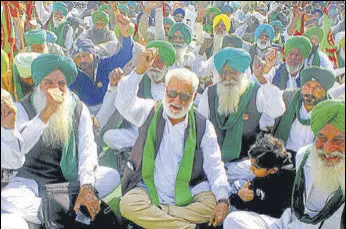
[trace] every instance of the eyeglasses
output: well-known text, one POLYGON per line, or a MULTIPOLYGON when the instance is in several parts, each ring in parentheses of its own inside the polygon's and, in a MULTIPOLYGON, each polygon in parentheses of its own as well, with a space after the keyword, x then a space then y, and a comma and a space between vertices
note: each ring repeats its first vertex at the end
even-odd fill
POLYGON ((186 102, 190 100, 192 96, 192 95, 185 92, 182 92, 178 93, 176 90, 166 90, 166 93, 169 98, 176 98, 179 93, 179 96, 182 101, 186 102))

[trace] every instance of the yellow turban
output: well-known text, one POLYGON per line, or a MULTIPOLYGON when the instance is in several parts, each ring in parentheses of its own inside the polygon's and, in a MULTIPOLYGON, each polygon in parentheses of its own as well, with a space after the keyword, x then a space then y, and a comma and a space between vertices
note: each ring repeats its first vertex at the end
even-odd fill
POLYGON ((217 16, 216 16, 213 21, 213 28, 215 28, 218 23, 222 20, 226 27, 226 32, 230 32, 229 31, 231 27, 231 22, 229 18, 226 14, 221 14, 217 16))

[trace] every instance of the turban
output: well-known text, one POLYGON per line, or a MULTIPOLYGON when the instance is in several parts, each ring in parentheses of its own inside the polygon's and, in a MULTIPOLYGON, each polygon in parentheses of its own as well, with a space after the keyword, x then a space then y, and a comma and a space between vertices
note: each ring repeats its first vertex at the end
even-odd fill
POLYGON ((255 41, 257 41, 257 39, 261 36, 264 31, 268 33, 270 38, 271 43, 274 38, 275 34, 275 32, 273 26, 269 24, 260 24, 256 29, 254 35, 255 33, 255 41))
POLYGON ((218 23, 222 20, 225 25, 226 29, 226 33, 227 32, 230 30, 231 24, 230 20, 228 16, 224 14, 219 14, 221 15, 218 15, 214 18, 213 23, 213 28, 215 28, 218 23))
POLYGON ((14 61, 15 64, 19 74, 21 78, 30 78, 31 76, 31 65, 34 60, 39 56, 41 55, 40 53, 30 52, 24 52, 16 55, 14 61))
POLYGON ((345 46, 345 31, 344 31, 337 33, 335 36, 335 44, 339 46, 339 48, 341 48, 345 46))
POLYGON ((96 11, 96 12, 92 14, 92 20, 94 25, 96 24, 98 20, 102 20, 105 25, 107 25, 107 24, 109 20, 109 19, 108 15, 104 12, 100 10, 96 11))
POLYGON ((212 11, 215 15, 216 16, 220 14, 222 14, 221 10, 215 7, 210 7, 212 8, 208 8, 206 14, 207 18, 212 11))
POLYGON ((1 76, 3 75, 8 71, 9 67, 9 58, 7 54, 4 50, 1 49, 1 76))
POLYGON ((281 21, 277 20, 275 20, 273 21, 269 24, 273 26, 273 27, 277 26, 279 30, 279 31, 283 31, 282 30, 283 25, 281 21))
POLYGON ((232 48, 228 47, 222 49, 214 55, 214 64, 219 74, 225 63, 226 63, 232 68, 240 72, 244 73, 246 70, 250 65, 251 61, 251 57, 249 53, 246 50, 237 48, 232 48))
POLYGON ((213 8, 208 8, 206 13, 206 17, 207 23, 206 22, 204 26, 203 24, 203 30, 208 33, 211 34, 213 33, 213 22, 209 22, 209 16, 211 12, 213 12, 215 16, 222 14, 222 13, 218 8, 212 7, 213 8))
POLYGON ((302 70, 300 74, 302 86, 303 85, 306 83, 311 80, 315 80, 319 82, 326 92, 331 88, 332 88, 335 82, 335 76, 333 72, 327 69, 318 67, 316 66, 310 66, 312 67, 307 67, 302 70))
POLYGON ((45 43, 47 39, 47 35, 46 31, 40 28, 38 29, 36 29, 25 32, 24 36, 25 36, 26 43, 31 47, 34 44, 39 44, 41 45, 45 43))
POLYGON ((109 6, 106 4, 102 4, 98 9, 99 11, 108 10, 109 10, 109 6))
POLYGON ((47 37, 46 42, 52 43, 56 43, 57 39, 57 38, 56 34, 48 30, 46 30, 47 37))
POLYGON ((119 12, 121 10, 125 11, 125 14, 128 15, 129 13, 129 7, 127 5, 123 4, 118 4, 118 6, 119 12))
POLYGON ((323 12, 319 9, 315 9, 312 13, 312 14, 319 13, 321 18, 323 16, 323 12))
POLYGON ((319 41, 320 42, 321 42, 323 38, 324 32, 322 28, 315 26, 317 27, 313 27, 309 29, 305 32, 305 36, 308 38, 310 38, 314 35, 316 35, 319 41))
POLYGON ((135 8, 137 3, 134 1, 128 1, 128 6, 133 5, 135 8))
POLYGON ((52 54, 42 54, 33 61, 31 67, 32 76, 35 86, 39 85, 42 80, 49 74, 57 69, 59 69, 64 75, 68 85, 69 85, 75 81, 77 74, 77 68, 73 60, 63 56, 60 56, 52 54))
POLYGON ((181 23, 176 23, 170 27, 170 28, 168 32, 168 38, 171 43, 172 36, 176 33, 174 32, 180 31, 184 38, 186 44, 189 45, 191 43, 192 37, 192 32, 189 26, 188 27, 185 23, 179 22, 181 23))
POLYGON ((146 46, 146 48, 158 48, 160 57, 162 58, 167 67, 169 67, 173 65, 175 61, 176 57, 176 52, 174 47, 170 43, 163 41, 157 40, 149 42, 146 46))
POLYGON ((171 26, 176 22, 174 21, 170 18, 166 17, 163 19, 164 25, 167 24, 171 26))
POLYGON ((312 45, 310 41, 306 37, 302 36, 296 36, 289 38, 285 44, 284 50, 286 55, 294 48, 298 48, 302 53, 303 57, 306 58, 310 55, 312 49, 312 45))
POLYGON ((185 10, 181 8, 178 8, 174 11, 173 16, 176 16, 178 14, 182 14, 184 18, 185 16, 185 10))
POLYGON ((343 133, 345 133, 345 102, 340 100, 336 100, 332 99, 333 100, 326 100, 318 104, 312 109, 311 116, 311 128, 315 136, 317 136, 320 130, 329 123, 330 123, 343 133))
POLYGON ((61 11, 64 16, 66 16, 68 13, 68 9, 66 4, 62 2, 57 2, 53 4, 52 12, 55 13, 59 10, 61 11))
POLYGON ((243 43, 242 39, 238 36, 234 34, 230 35, 226 35, 223 40, 222 47, 222 48, 229 47, 237 48, 241 48, 243 47, 243 43))
POLYGON ((89 39, 84 39, 80 38, 75 42, 73 46, 73 50, 71 56, 73 57, 78 53, 83 52, 92 53, 90 54, 95 54, 95 48, 93 42, 89 39))

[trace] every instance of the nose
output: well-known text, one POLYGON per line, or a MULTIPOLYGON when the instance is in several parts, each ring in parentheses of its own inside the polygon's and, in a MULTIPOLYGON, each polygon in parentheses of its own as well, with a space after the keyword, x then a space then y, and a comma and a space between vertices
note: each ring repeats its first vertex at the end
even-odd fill
POLYGON ((334 145, 332 141, 327 141, 324 145, 324 153, 327 154, 331 153, 332 152, 336 151, 335 145, 334 145))
POLYGON ((174 101, 175 105, 181 105, 182 103, 181 99, 180 98, 179 93, 176 97, 175 99, 174 97, 174 101))

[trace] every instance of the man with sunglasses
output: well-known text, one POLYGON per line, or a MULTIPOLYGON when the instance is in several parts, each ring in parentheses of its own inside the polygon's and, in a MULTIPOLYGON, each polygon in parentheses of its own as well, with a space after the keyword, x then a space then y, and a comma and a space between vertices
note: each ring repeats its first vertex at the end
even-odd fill
MULTIPOLYGON (((280 90, 276 87, 268 83, 263 76, 257 78, 260 84, 250 83, 245 73, 246 69, 250 66, 251 60, 250 54, 243 49, 235 48, 224 48, 214 56, 214 64, 220 77, 219 82, 210 87, 205 90, 202 96, 198 107, 198 111, 212 122, 216 130, 218 141, 222 154, 222 158, 225 163, 230 184, 239 179, 250 180, 254 178, 250 168, 250 160, 246 159, 249 147, 255 142, 256 136, 259 132, 263 119, 264 114, 270 117, 275 118, 283 114, 285 107, 280 90)), ((258 61, 255 61, 256 66, 258 61)))
MULTIPOLYGON (((160 54, 160 50, 151 48, 143 52, 136 70, 118 83, 118 93, 127 95, 123 97, 118 96, 115 101, 115 105, 121 114, 129 121, 141 129, 125 170, 122 187, 123 197, 120 203, 120 211, 123 216, 140 226, 146 228, 196 228, 197 224, 209 223, 215 226, 221 223, 228 212, 229 204, 227 197, 229 187, 223 164, 221 160, 221 154, 214 129, 211 123, 193 109, 193 101, 197 94, 198 78, 196 74, 186 69, 179 68, 168 71, 165 82, 165 92, 161 103, 155 106, 155 101, 136 97, 138 86, 145 72, 154 64, 156 59, 160 54)), ((118 78, 124 77, 119 73, 118 78)))

